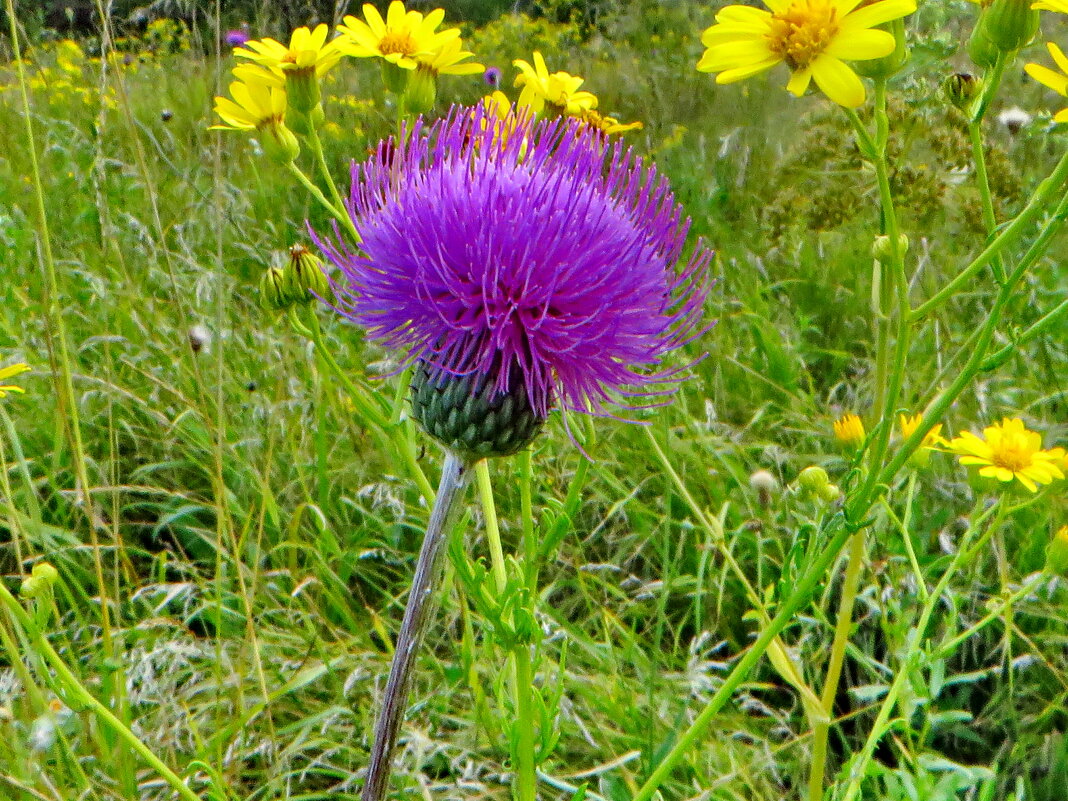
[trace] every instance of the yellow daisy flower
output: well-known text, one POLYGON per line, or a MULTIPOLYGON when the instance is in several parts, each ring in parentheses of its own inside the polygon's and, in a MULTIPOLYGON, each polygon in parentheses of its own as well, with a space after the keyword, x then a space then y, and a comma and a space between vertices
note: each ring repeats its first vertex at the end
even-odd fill
POLYGON ((441 50, 444 44, 459 37, 459 28, 447 29, 439 32, 435 30, 443 21, 445 12, 439 8, 425 15, 416 11, 406 11, 402 0, 394 0, 389 5, 385 21, 374 6, 368 3, 363 6, 365 22, 347 14, 338 29, 341 36, 336 41, 346 54, 356 57, 380 57, 388 62, 405 69, 415 69, 418 63, 417 56, 430 57, 441 50))
POLYGON ((1032 492, 1037 492, 1037 484, 1048 484, 1055 479, 1064 478, 1056 452, 1042 450, 1040 434, 1027 429, 1019 418, 1004 418, 1001 422, 985 428, 981 438, 967 431, 949 443, 949 450, 958 455, 961 464, 980 467, 979 474, 985 477, 995 478, 1002 482, 1011 482, 1014 478, 1032 492))
POLYGON ((263 80, 256 80, 261 76, 253 74, 251 82, 235 81, 230 84, 230 92, 233 98, 216 97, 215 111, 223 123, 210 126, 210 130, 258 131, 263 138, 264 147, 271 151, 271 155, 284 161, 292 161, 299 151, 299 145, 294 135, 285 125, 287 98, 285 89, 263 80))
POLYGON ((624 133, 633 130, 639 130, 644 127, 642 122, 638 121, 625 124, 621 123, 615 118, 602 115, 594 109, 588 109, 581 112, 576 116, 588 125, 606 135, 624 133))
MULTIPOLYGON (((1068 96, 1068 58, 1056 43, 1048 42, 1047 48, 1057 66, 1061 71, 1060 73, 1036 63, 1029 63, 1025 65, 1025 70, 1032 78, 1063 96, 1068 96)), ((1059 111, 1054 117, 1055 122, 1068 122, 1068 107, 1059 111)), ((1065 13, 1068 13, 1068 0, 1065 0, 1065 13)), ((1034 7, 1038 7, 1044 4, 1038 4, 1034 7)))
POLYGON ((863 443, 866 435, 864 426, 859 416, 851 413, 847 413, 833 423, 833 428, 836 439, 840 442, 844 444, 856 447, 863 443))
MULTIPOLYGON (((913 434, 923 421, 923 415, 918 413, 912 416, 911 418, 904 414, 899 414, 899 425, 902 436, 902 438, 906 440, 913 434)), ((947 441, 941 436, 942 424, 940 423, 932 427, 924 437, 920 447, 929 448, 948 445, 947 441)))
MULTIPOLYGON (((31 369, 26 363, 16 363, 0 369, 0 382, 27 371, 31 369)), ((21 394, 25 392, 24 388, 14 385, 0 385, 0 400, 12 392, 21 394)))
POLYGON ((520 70, 514 85, 523 88, 518 101, 519 106, 529 106, 534 113, 541 113, 547 104, 553 112, 578 117, 582 112, 597 108, 597 98, 592 93, 578 90, 584 81, 583 78, 561 71, 550 74, 540 52, 533 51, 534 66, 522 59, 515 59, 512 64, 520 70))
POLYGON ((467 75, 485 72, 484 64, 472 62, 465 62, 466 59, 473 57, 473 53, 462 50, 462 44, 460 38, 453 38, 441 44, 435 51, 425 54, 417 54, 415 58, 418 70, 426 72, 435 77, 441 74, 458 75, 467 75))
POLYGON ((1068 14, 1068 0, 1040 0, 1031 5, 1032 10, 1046 10, 1068 14))
POLYGON ((792 73, 786 88, 797 96, 804 95, 812 80, 832 101, 853 109, 863 104, 866 94, 861 78, 844 62, 882 58, 895 50, 895 39, 889 32, 872 28, 913 13, 916 9, 916 0, 881 0, 866 4, 859 0, 762 0, 770 11, 739 5, 726 6, 716 16, 716 24, 703 31, 702 43, 708 48, 696 66, 699 71, 718 73, 716 83, 725 84, 751 77, 784 62, 792 73))
POLYGON ((306 27, 294 29, 288 47, 271 38, 249 41, 233 51, 235 56, 250 59, 280 74, 295 73, 322 75, 338 63, 344 54, 338 47, 339 41, 325 42, 329 31, 327 24, 320 24, 313 31, 306 27))

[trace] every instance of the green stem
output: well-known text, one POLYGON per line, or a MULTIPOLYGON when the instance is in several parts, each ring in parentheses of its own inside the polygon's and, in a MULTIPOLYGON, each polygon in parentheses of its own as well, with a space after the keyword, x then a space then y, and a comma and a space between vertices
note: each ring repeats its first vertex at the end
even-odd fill
POLYGON ((13 619, 19 624, 34 646, 37 653, 43 656, 54 672, 56 682, 69 693, 68 704, 77 707, 89 707, 102 722, 131 748, 186 801, 200 801, 199 796, 141 740, 104 704, 97 699, 79 680, 44 636, 32 618, 10 592, 4 583, 0 581, 0 600, 7 608, 13 619))
MULTIPOLYGON (((516 717, 517 736, 516 747, 516 793, 519 801, 534 801, 536 788, 532 697, 533 685, 530 645, 518 642, 511 650, 514 659, 512 663, 511 681, 516 717)), ((483 459, 475 464, 476 481, 485 520, 487 537, 491 558, 491 568, 497 592, 501 596, 507 587, 507 574, 487 459, 483 459)))
POLYGON ((533 475, 532 452, 529 447, 522 450, 518 456, 520 469, 520 496, 521 518, 524 558, 524 570, 528 589, 532 594, 536 594, 539 563, 538 554, 538 544, 534 538, 534 521, 532 505, 532 491, 533 475))
MULTIPOLYGON (((308 138, 319 169, 328 188, 334 207, 339 210, 346 210, 346 205, 339 192, 330 171, 315 124, 311 120, 311 115, 309 115, 309 134, 308 138)), ((360 240, 356 237, 354 244, 358 244, 360 240)), ((355 233, 354 229, 350 229, 350 233, 355 233)))
POLYGON ((497 593, 504 593, 507 583, 507 574, 492 488, 487 459, 480 459, 475 466, 475 473, 480 502, 483 510, 487 538, 491 559, 491 568, 497 593))
MULTIPOLYGON (((969 121, 969 135, 976 174, 976 181, 980 196, 984 223, 988 237, 992 237, 996 231, 997 223, 986 163, 982 130, 983 121, 990 104, 1000 85, 1006 63, 1006 57, 1003 51, 999 50, 995 63, 985 78, 983 88, 969 121)), ((991 263, 996 280, 999 284, 1005 281, 1005 271, 1002 254, 995 255, 991 263)))
POLYGON ((968 563, 975 552, 985 544, 1000 526, 1004 516, 1004 495, 997 504, 976 519, 965 533, 955 556, 926 602, 917 625, 911 632, 908 650, 885 698, 864 746, 852 765, 850 782, 842 801, 852 801, 857 795, 867 767, 881 738, 887 729, 887 725, 900 693, 911 671, 917 664, 923 652, 922 643, 923 637, 930 620, 953 576, 960 565, 968 563), (997 514, 994 521, 973 548, 966 547, 974 533, 995 510, 997 514))
POLYGON ((313 309, 310 315, 311 325, 306 327, 299 317, 296 307, 291 307, 288 312, 291 323, 298 332, 312 341, 318 353, 345 388, 354 405, 366 424, 387 436, 394 449, 399 453, 421 494, 428 504, 433 502, 435 495, 433 488, 419 464, 403 426, 392 423, 383 409, 376 407, 369 391, 356 385, 344 370, 338 365, 324 339, 319 321, 313 309))
POLYGON ((1048 177, 1041 182, 1023 210, 1005 227, 967 267, 933 296, 910 313, 910 321, 917 321, 945 303, 968 285, 979 271, 1007 248, 1018 241, 1028 227, 1034 223, 1049 206, 1051 200, 1061 192, 1068 177, 1068 152, 1066 152, 1048 177))
POLYGON ((714 695, 655 768, 635 795, 632 801, 649 801, 689 749, 697 742, 716 715, 729 700, 780 632, 791 623, 796 612, 809 602, 815 589, 855 529, 848 525, 840 513, 832 519, 826 529, 841 528, 829 541, 825 549, 818 555, 769 624, 765 626, 753 644, 730 672, 714 695))
POLYGON ((343 226, 356 244, 361 241, 352 221, 344 210, 344 206, 336 207, 304 172, 293 162, 289 162, 286 166, 289 171, 316 200, 326 210, 343 226))
MULTIPOLYGON (((848 560, 842 586, 842 592, 824 687, 820 700, 828 718, 832 717, 834 701, 837 691, 853 621, 852 615, 859 584, 865 551, 865 535, 862 529, 850 537, 848 560)), ((809 801, 819 801, 823 794, 823 783, 830 724, 821 722, 815 725, 809 783, 809 801)))
POLYGON ((520 801, 535 801, 536 795, 535 749, 533 720, 534 716, 532 701, 533 681, 530 649, 531 645, 521 644, 514 650, 515 664, 515 694, 517 721, 517 796, 520 801))

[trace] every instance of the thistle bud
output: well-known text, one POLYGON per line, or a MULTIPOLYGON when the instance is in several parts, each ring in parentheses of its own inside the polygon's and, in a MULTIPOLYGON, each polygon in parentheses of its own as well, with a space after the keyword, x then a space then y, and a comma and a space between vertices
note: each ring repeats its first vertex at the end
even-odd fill
POLYGON ((944 94, 951 104, 960 110, 965 111, 977 96, 981 87, 981 83, 978 78, 968 73, 956 73, 946 78, 942 85, 944 94))
POLYGON ((466 458, 478 458, 510 455, 527 446, 543 427, 545 420, 537 414, 531 406, 520 369, 515 365, 509 375, 508 390, 497 392, 494 374, 453 375, 436 370, 423 361, 415 365, 411 383, 411 401, 413 416, 428 434, 448 448, 466 458))
POLYGON ((1004 52, 1016 51, 1030 43, 1037 33, 1039 26, 1039 11, 1032 9, 1033 0, 993 0, 980 17, 978 26, 984 29, 986 36, 995 47, 1004 52))
POLYGON ((278 311, 285 310, 295 302, 286 289, 286 283, 283 270, 276 267, 270 267, 265 273, 260 282, 260 306, 269 311, 278 311))
POLYGON ((322 262, 305 247, 299 244, 290 247, 290 259, 282 274, 282 287, 285 294, 293 302, 306 302, 327 296, 329 292, 329 282, 322 268, 322 262))

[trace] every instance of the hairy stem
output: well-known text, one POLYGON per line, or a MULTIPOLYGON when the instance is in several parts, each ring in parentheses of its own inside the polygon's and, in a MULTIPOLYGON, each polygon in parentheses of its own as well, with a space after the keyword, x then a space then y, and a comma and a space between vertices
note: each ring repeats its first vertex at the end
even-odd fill
POLYGON ((380 801, 384 796, 390 773, 392 756, 405 711, 412 668, 431 615, 434 592, 437 587, 445 544, 458 519, 472 466, 453 453, 447 452, 439 487, 417 563, 383 698, 382 706, 376 725, 368 771, 361 797, 363 801, 380 801))

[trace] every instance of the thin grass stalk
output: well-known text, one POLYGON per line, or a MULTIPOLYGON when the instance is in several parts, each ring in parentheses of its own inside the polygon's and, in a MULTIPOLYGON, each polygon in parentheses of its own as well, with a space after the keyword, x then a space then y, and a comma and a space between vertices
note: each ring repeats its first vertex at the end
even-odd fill
POLYGON ((382 702, 382 706, 375 726, 374 737, 368 770, 361 796, 362 801, 380 801, 384 797, 391 769, 392 756, 405 711, 413 665, 432 613, 435 594, 439 581, 443 555, 449 535, 459 519, 462 503, 471 472, 471 464, 447 450, 438 490, 418 559, 382 702))

